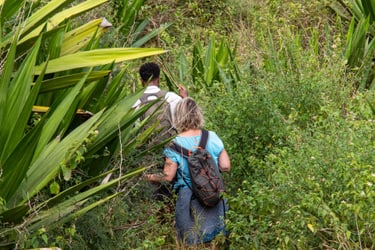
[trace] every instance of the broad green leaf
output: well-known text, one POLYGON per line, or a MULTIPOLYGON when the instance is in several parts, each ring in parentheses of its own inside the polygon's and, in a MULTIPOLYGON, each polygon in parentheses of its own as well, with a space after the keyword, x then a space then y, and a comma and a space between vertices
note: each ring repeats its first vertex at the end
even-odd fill
POLYGON ((375 2, 372 0, 362 0, 362 4, 363 8, 362 10, 365 15, 365 16, 370 18, 370 23, 372 23, 375 19, 375 2))
POLYGON ((80 146, 94 128, 93 127, 96 123, 102 114, 102 112, 99 112, 92 117, 87 121, 75 129, 70 133, 61 141, 57 138, 48 144, 30 166, 27 173, 27 177, 23 179, 23 181, 18 187, 15 193, 11 198, 11 204, 22 204, 39 192, 42 188, 46 187, 51 180, 57 175, 62 165, 72 157, 71 153, 73 153, 76 148, 80 146))
POLYGON ((352 37, 354 39, 352 40, 351 53, 349 59, 349 65, 354 66, 358 66, 363 58, 364 58, 364 48, 367 40, 366 36, 369 26, 369 18, 365 18, 367 19, 361 19, 356 28, 352 37))
MULTIPOLYGON (((83 2, 68 9, 59 12, 51 18, 45 23, 40 24, 37 28, 33 28, 31 32, 24 36, 19 42, 20 44, 28 40, 37 36, 41 33, 46 23, 46 31, 50 31, 56 27, 64 21, 77 15, 81 14, 94 8, 108 1, 109 0, 88 0, 83 2)), ((49 3, 32 16, 30 18, 27 23, 24 31, 29 31, 30 27, 31 28, 41 20, 48 14, 59 8, 62 5, 67 3, 72 1, 71 0, 67 1, 61 0, 56 0, 49 3)))
POLYGON ((131 45, 131 47, 140 47, 153 38, 160 34, 170 26, 172 24, 163 24, 162 26, 156 29, 155 29, 148 33, 140 39, 136 41, 136 42, 131 45))
MULTIPOLYGON (((106 94, 109 83, 109 77, 108 77, 97 80, 98 81, 93 81, 85 86, 82 91, 79 97, 80 101, 79 103, 79 107, 85 109, 90 109, 90 111, 95 112, 105 107, 102 104, 102 98, 106 99, 106 94), (94 104, 92 100, 96 100, 94 104)), ((115 65, 113 63, 111 64, 105 65, 99 68, 102 70, 113 70, 115 65)))
POLYGON ((354 28, 355 22, 354 17, 351 21, 347 34, 346 41, 346 45, 345 56, 348 60, 349 59, 352 53, 353 41, 353 35, 355 27, 354 28))
MULTIPOLYGON (((24 34, 28 34, 31 29, 38 25, 51 15, 57 11, 61 8, 73 1, 74 0, 54 0, 50 1, 45 5, 34 13, 28 18, 26 19, 25 23, 20 26, 24 27, 22 31, 24 34)), ((43 24, 39 26, 43 27, 45 25, 43 24)), ((36 36, 40 34, 41 28, 39 32, 36 36)))
POLYGON ((140 91, 126 97, 113 106, 111 106, 103 116, 100 123, 97 128, 99 132, 97 136, 94 144, 88 146, 90 152, 95 152, 103 147, 115 137, 118 135, 118 131, 124 127, 128 126, 132 126, 140 114, 133 112, 132 106, 136 101, 143 93, 140 91))
MULTIPOLYGON (((197 84, 199 78, 205 73, 204 68, 204 66, 202 56, 202 49, 199 39, 194 45, 193 50, 192 69, 192 75, 194 83, 197 84)), ((201 78, 202 80, 205 78, 201 78)))
POLYGON ((165 76, 165 78, 167 85, 170 91, 171 90, 175 92, 178 93, 178 87, 179 83, 176 79, 174 75, 166 64, 160 63, 161 67, 162 70, 165 76))
MULTIPOLYGON (((35 64, 40 44, 40 38, 38 40, 18 70, 15 78, 11 81, 11 85, 6 92, 7 96, 6 101, 4 104, 5 108, 4 116, 6 119, 2 120, 1 123, 0 142, 3 142, 3 146, 6 145, 6 148, 15 148, 12 146, 8 144, 10 143, 16 144, 19 142, 14 139, 10 137, 12 133, 13 129, 25 129, 14 125, 20 118, 20 116, 25 107, 30 93, 30 87, 33 77, 33 68, 35 64)), ((0 160, 4 160, 11 153, 6 151, 1 154, 0 160)), ((9 60, 13 59, 12 58, 8 59, 9 60)))
POLYGON ((216 60, 218 65, 219 63, 220 67, 224 67, 228 62, 229 53, 230 49, 228 45, 227 45, 223 39, 222 38, 219 48, 217 49, 216 56, 216 60))
POLYGON ((2 22, 7 19, 14 15, 23 5, 25 1, 26 0, 9 1, 11 0, 5 1, 6 0, 1 0, 0 2, 1 16, 2 22))
MULTIPOLYGON (((28 207, 23 204, 23 205, 18 206, 10 208, 6 210, 0 214, 0 218, 1 218, 3 223, 10 222, 17 223, 21 223, 22 221, 22 219, 27 213, 29 209, 28 207)), ((1 239, 12 233, 12 230, 15 228, 7 228, 3 229, 0 229, 0 241, 1 243, 1 239)), ((0 248, 3 247, 0 242, 0 248)))
MULTIPOLYGON (((82 208, 87 199, 101 192, 117 185, 122 181, 132 178, 134 176, 144 172, 146 168, 139 168, 134 170, 129 173, 125 174, 118 178, 101 185, 92 188, 84 192, 79 193, 65 201, 57 204, 57 205, 44 211, 37 213, 39 214, 32 219, 27 223, 30 223, 29 229, 33 231, 39 228, 44 225, 50 225, 58 221, 62 223, 66 222, 98 205, 102 203, 102 202, 92 204, 91 206, 87 206, 86 208, 82 208), (63 218, 67 216, 73 216, 64 220, 63 218)), ((113 198, 116 194, 113 195, 103 199, 104 200, 113 198)))
POLYGON ((179 74, 179 82, 185 84, 186 79, 186 75, 187 77, 189 73, 188 66, 188 61, 184 53, 180 53, 179 56, 179 66, 178 70, 179 74))
MULTIPOLYGON (((97 49, 95 50, 78 52, 74 54, 68 55, 49 61, 46 73, 51 73, 73 69, 87 67, 92 67, 102 65, 109 64, 113 62, 117 63, 123 61, 130 60, 161 54, 167 52, 161 49, 145 48, 115 48, 111 49, 97 49)), ((39 74, 43 64, 35 67, 35 73, 39 74)))
POLYGON ((234 77, 231 78, 235 80, 235 82, 241 82, 242 80, 241 74, 242 76, 241 70, 240 70, 238 65, 235 61, 235 50, 233 51, 229 51, 230 58, 233 63, 234 61, 233 65, 234 71, 234 77))
MULTIPOLYGON (((78 74, 66 75, 46 80, 43 81, 40 89, 40 93, 44 93, 49 92, 65 89, 71 87, 72 87, 80 81, 87 73, 76 73, 78 74)), ((89 74, 86 79, 86 83, 104 78, 108 76, 111 71, 109 70, 102 70, 100 71, 94 71, 89 74)))
MULTIPOLYGON (((17 43, 16 36, 8 51, 7 57, 6 58, 4 67, 0 76, 0 121, 4 121, 7 116, 7 108, 9 104, 7 104, 8 94, 8 89, 10 88, 11 84, 11 79, 14 67, 14 63, 16 52, 17 47, 16 45, 17 43)), ((4 135, 1 135, 3 129, 1 129, 0 132, 0 142, 3 146, 5 144, 6 140, 4 135)), ((4 124, 0 124, 0 127, 4 127, 4 124)))
POLYGON ((30 119, 30 115, 34 104, 38 96, 41 83, 44 76, 44 69, 42 73, 38 78, 35 84, 32 88, 30 93, 26 101, 18 118, 17 122, 14 123, 10 134, 9 135, 7 143, 4 146, 4 150, 6 156, 7 152, 12 152, 15 148, 18 142, 21 141, 22 137, 25 136, 25 130, 30 119))
POLYGON ((54 206, 64 200, 68 197, 82 191, 86 187, 94 185, 95 183, 99 183, 100 180, 104 178, 109 174, 113 173, 114 172, 119 170, 114 168, 110 170, 88 179, 80 182, 73 186, 68 187, 67 189, 63 190, 56 195, 49 199, 45 201, 40 203, 36 208, 37 209, 43 209, 43 207, 50 207, 54 206))
POLYGON ((361 4, 361 0, 355 0, 351 6, 351 10, 353 14, 353 18, 354 17, 357 19, 355 20, 359 20, 365 17, 365 14, 362 3, 361 4))
POLYGON ((62 44, 63 44, 64 33, 64 29, 60 28, 59 28, 57 29, 56 29, 48 35, 49 37, 49 49, 48 47, 49 52, 48 57, 49 55, 49 60, 51 60, 60 57, 62 44))
POLYGON ((121 30, 125 30, 126 35, 132 28, 133 27, 136 20, 136 16, 138 12, 144 4, 145 0, 135 0, 131 1, 127 0, 123 0, 121 6, 121 10, 119 10, 119 14, 121 22, 121 26, 118 28, 121 30))
POLYGON ((205 68, 205 83, 209 86, 211 85, 214 78, 214 76, 217 70, 215 64, 215 52, 216 48, 215 41, 214 39, 211 39, 208 46, 205 57, 205 64, 204 62, 205 68))
POLYGON ((66 33, 64 37, 63 45, 61 51, 61 56, 74 53, 78 51, 88 44, 91 38, 95 35, 98 37, 102 36, 108 28, 112 26, 105 18, 100 18, 92 21, 77 28, 66 33))
MULTIPOLYGON (((0 196, 7 201, 7 206, 12 208, 15 204, 10 200, 13 195, 15 195, 16 191, 19 187, 20 183, 25 179, 27 171, 28 171, 34 154, 33 154, 36 146, 36 142, 38 139, 43 127, 43 120, 36 125, 32 131, 27 134, 17 145, 15 149, 12 152, 6 159, 2 160, 2 180, 0 183, 0 196)), ((25 192, 20 195, 26 194, 26 189, 25 192)))
POLYGON ((58 103, 55 110, 52 110, 51 114, 48 118, 48 120, 45 125, 39 141, 38 146, 35 152, 35 156, 38 156, 39 154, 45 146, 50 141, 53 136, 59 133, 59 136, 63 136, 65 131, 57 131, 57 129, 61 124, 64 119, 70 120, 66 115, 69 114, 75 113, 76 107, 78 103, 77 97, 79 94, 89 73, 87 73, 67 94, 62 101, 58 103))
POLYGON ((150 21, 147 17, 146 19, 145 19, 140 23, 138 25, 133 33, 131 34, 133 38, 133 44, 135 40, 139 38, 138 37, 144 33, 145 28, 149 25, 150 21))
POLYGON ((124 96, 124 83, 122 80, 125 73, 126 68, 123 68, 113 79, 109 85, 108 88, 106 97, 103 105, 107 107, 110 106, 114 105, 118 100, 124 96))

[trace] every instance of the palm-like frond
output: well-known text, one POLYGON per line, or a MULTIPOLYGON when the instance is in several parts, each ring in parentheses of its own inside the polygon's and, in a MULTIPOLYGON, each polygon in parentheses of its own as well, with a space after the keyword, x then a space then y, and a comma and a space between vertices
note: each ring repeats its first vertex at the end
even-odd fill
POLYGON ((98 48, 98 40, 111 25, 103 18, 97 19, 72 30, 69 24, 74 17, 107 2, 107 0, 88 0, 75 4, 70 0, 52 0, 37 8, 28 1, 0 0, 2 25, 7 34, 1 38, 0 45, 2 56, 2 73, 0 77, 0 165, 0 199, 3 204, 0 208, 0 246, 8 246, 18 240, 15 235, 33 233, 43 226, 55 226, 70 220, 114 197, 119 194, 119 190, 107 197, 94 201, 92 197, 142 172, 143 168, 130 170, 124 167, 109 170, 115 177, 104 184, 100 182, 108 173, 104 173, 111 158, 119 154, 131 154, 143 141, 136 140, 139 128, 132 126, 145 109, 134 111, 131 106, 142 95, 140 91, 133 94, 124 90, 124 68, 112 80, 109 76, 113 69, 123 67, 117 63, 165 53, 163 49, 117 48, 107 49, 98 48), (92 108, 93 114, 84 121, 75 122, 78 111, 86 107, 92 108), (93 175, 84 179, 78 184, 71 184, 77 168, 93 175), (51 193, 48 188, 51 183, 62 187, 51 193), (45 199, 38 200, 34 198, 40 193, 44 194, 45 199), (27 17, 18 14, 22 12, 32 13, 27 17), (103 151, 106 151, 106 157, 99 158, 103 151), (38 118, 34 118, 34 112, 39 112, 38 118), (19 18, 6 23, 15 16, 19 18), (24 221, 22 229, 18 226, 24 221))
POLYGON ((333 4, 333 9, 341 16, 347 19, 346 13, 350 13, 352 15, 347 35, 345 55, 348 61, 348 65, 356 72, 361 75, 362 82, 358 84, 358 89, 363 90, 372 87, 375 80, 375 73, 374 68, 372 65, 373 56, 375 51, 374 41, 375 37, 375 28, 374 24, 375 20, 375 2, 372 0, 353 0, 348 3, 340 1, 341 5, 333 4), (345 12, 341 11, 344 8, 345 12))

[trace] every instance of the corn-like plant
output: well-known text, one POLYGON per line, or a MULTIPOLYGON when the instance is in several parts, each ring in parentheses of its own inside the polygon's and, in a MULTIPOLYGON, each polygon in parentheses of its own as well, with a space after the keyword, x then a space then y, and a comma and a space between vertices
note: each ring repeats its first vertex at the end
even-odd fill
POLYGON ((126 172, 122 161, 111 169, 107 169, 110 159, 117 155, 121 155, 121 159, 132 154, 137 147, 144 142, 137 137, 139 128, 132 127, 134 123, 147 107, 135 111, 131 108, 142 92, 130 94, 123 90, 122 79, 125 69, 110 81, 108 75, 113 69, 116 63, 164 53, 163 49, 115 48, 98 48, 98 39, 111 26, 103 17, 78 27, 72 28, 73 18, 108 1, 106 0, 88 0, 73 4, 71 0, 33 1, 21 1, 5 0, 0 2, 2 35, 0 42, 1 63, 0 90, 0 167, 0 248, 25 247, 28 238, 41 229, 49 229, 71 220, 121 193, 121 189, 117 189, 113 194, 107 197, 93 200, 99 192, 118 186, 124 181, 142 172, 145 168, 139 168, 126 172), (77 111, 88 107, 94 113, 82 112, 89 117, 77 122, 77 111), (84 171, 88 176, 77 176, 78 171, 84 171))
MULTIPOLYGON (((169 24, 161 24, 160 27, 154 28, 148 32, 150 21, 148 18, 143 19, 138 19, 138 14, 142 9, 146 2, 145 0, 114 0, 112 2, 113 8, 117 10, 114 16, 114 23, 119 25, 116 25, 116 30, 118 35, 125 38, 125 44, 131 47, 140 47, 155 37, 166 29, 171 25, 169 24)), ((122 41, 123 39, 119 39, 122 41)))
POLYGON ((170 89, 176 89, 177 83, 183 83, 189 86, 189 89, 196 93, 211 93, 214 89, 216 85, 224 86, 225 91, 235 91, 236 85, 241 79, 241 74, 235 59, 235 48, 231 48, 228 42, 223 39, 222 38, 218 44, 216 38, 212 37, 205 48, 199 39, 194 44, 191 64, 183 52, 179 54, 177 62, 177 77, 164 65, 163 71, 165 74, 167 83, 170 89))
POLYGON ((362 80, 358 85, 358 89, 362 91, 366 89, 375 89, 375 70, 372 63, 375 50, 375 28, 374 24, 375 18, 375 2, 372 0, 353 0, 348 2, 340 1, 330 6, 345 20, 351 20, 347 35, 345 56, 347 57, 349 67, 355 70, 362 80))

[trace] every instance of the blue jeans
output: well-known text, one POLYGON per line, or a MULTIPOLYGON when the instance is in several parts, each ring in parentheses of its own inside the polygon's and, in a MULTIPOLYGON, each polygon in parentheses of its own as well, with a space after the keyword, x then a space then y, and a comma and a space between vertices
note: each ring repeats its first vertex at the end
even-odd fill
POLYGON ((224 221, 225 211, 227 208, 226 201, 219 202, 215 207, 207 207, 203 205, 193 196, 192 191, 188 188, 184 188, 179 190, 175 208, 176 224, 177 236, 179 240, 189 245, 193 245, 208 242, 214 239, 216 235, 222 233, 227 234, 224 221))

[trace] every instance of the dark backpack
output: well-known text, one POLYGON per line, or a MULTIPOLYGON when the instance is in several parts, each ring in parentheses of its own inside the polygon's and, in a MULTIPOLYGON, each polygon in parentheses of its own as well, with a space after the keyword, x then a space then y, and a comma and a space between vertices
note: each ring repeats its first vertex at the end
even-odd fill
POLYGON ((184 178, 182 177, 186 184, 192 191, 195 197, 203 204, 209 207, 215 206, 222 198, 222 193, 225 191, 224 184, 221 173, 218 167, 208 151, 205 148, 207 143, 208 137, 208 130, 202 130, 201 138, 198 149, 194 151, 187 150, 187 149, 174 142, 171 144, 170 148, 176 152, 181 154, 187 159, 192 187, 189 186, 184 178))
POLYGON ((170 109, 170 104, 166 101, 165 96, 167 92, 161 90, 156 93, 144 93, 140 98, 141 105, 145 105, 155 100, 149 100, 149 97, 153 96, 158 99, 140 118, 141 121, 152 115, 153 115, 152 120, 143 128, 145 129, 149 128, 153 123, 159 123, 156 127, 155 132, 151 141, 155 144, 159 143, 177 134, 172 122, 172 117, 170 109))

